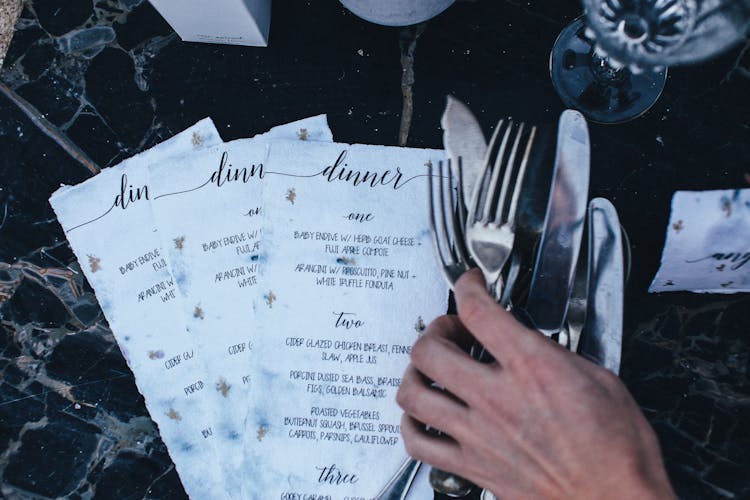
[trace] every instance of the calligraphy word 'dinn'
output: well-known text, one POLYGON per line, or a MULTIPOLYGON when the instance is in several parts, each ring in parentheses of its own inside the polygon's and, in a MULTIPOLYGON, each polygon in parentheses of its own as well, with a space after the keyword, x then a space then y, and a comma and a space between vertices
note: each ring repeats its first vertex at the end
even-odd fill
POLYGON ((251 179, 256 176, 261 179, 264 177, 263 164, 252 164, 249 169, 246 167, 235 168, 228 161, 228 154, 225 150, 222 154, 218 168, 212 174, 210 178, 210 182, 218 187, 222 187, 225 183, 238 181, 246 184, 251 179))

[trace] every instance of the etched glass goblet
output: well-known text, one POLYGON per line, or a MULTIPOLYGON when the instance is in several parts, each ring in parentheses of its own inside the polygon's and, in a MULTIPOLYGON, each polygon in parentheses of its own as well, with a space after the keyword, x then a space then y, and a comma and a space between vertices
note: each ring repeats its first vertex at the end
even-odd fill
POLYGON ((667 66, 697 63, 723 52, 742 39, 750 26, 750 0, 583 0, 585 15, 575 20, 562 31, 553 48, 550 59, 550 70, 554 86, 565 104, 582 112, 589 120, 602 123, 619 123, 639 117, 654 104, 663 90, 667 73, 667 66))

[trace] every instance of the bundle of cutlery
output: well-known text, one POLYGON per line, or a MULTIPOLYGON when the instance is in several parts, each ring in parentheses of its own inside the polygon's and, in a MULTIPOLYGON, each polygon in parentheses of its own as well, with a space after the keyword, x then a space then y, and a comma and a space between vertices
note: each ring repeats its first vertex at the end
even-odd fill
MULTIPOLYGON (((489 144, 485 142, 480 127, 467 107, 450 97, 442 122, 448 161, 429 170, 429 209, 434 245, 439 264, 449 287, 467 270, 476 267, 482 269, 489 292, 521 321, 569 349, 616 373, 620 364, 626 248, 616 210, 608 200, 601 198, 588 200, 590 148, 587 124, 580 112, 565 110, 559 119, 555 148, 550 148, 550 131, 503 119, 497 124, 489 144)), ((467 480, 434 468, 430 474, 430 483, 435 491, 451 497, 467 497, 476 487, 467 480)), ((420 463, 409 459, 377 498, 383 500, 404 499, 420 463)), ((472 356, 484 362, 492 361, 479 344, 472 347, 472 356)), ((481 499, 494 498, 490 491, 481 491, 481 499)))

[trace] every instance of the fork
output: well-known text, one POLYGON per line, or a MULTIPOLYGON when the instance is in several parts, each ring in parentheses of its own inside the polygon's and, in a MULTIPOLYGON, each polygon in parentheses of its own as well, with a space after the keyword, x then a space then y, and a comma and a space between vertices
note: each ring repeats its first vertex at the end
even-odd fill
MULTIPOLYGON (((451 162, 447 161, 447 173, 443 168, 443 162, 439 162, 437 175, 433 175, 433 166, 428 164, 429 219, 434 248, 444 277, 449 287, 453 290, 455 281, 465 272, 478 264, 484 275, 489 289, 498 300, 502 292, 498 284, 502 270, 512 250, 514 238, 514 222, 527 162, 537 129, 532 127, 521 163, 514 178, 515 161, 525 127, 522 122, 518 128, 512 149, 507 158, 505 153, 513 126, 512 120, 507 126, 501 119, 493 134, 484 163, 485 167, 478 186, 474 188, 471 209, 467 212, 463 196, 463 180, 461 158, 457 165, 458 189, 454 189, 451 162), (491 153, 499 147, 493 167, 491 153), (498 138, 501 130, 505 130, 502 141, 498 144, 498 138), (503 182, 499 185, 500 176, 504 171, 503 182), (447 177, 447 191, 444 183, 447 177), (513 194, 508 198, 510 188, 513 194)), ((381 500, 402 500, 407 493, 420 462, 409 457, 376 499, 381 500)), ((454 497, 466 496, 472 491, 473 485, 461 477, 433 468, 430 474, 430 483, 435 491, 454 497)), ((477 358, 483 358, 482 346, 476 346, 477 358)))
MULTIPOLYGON (((445 276, 452 288, 453 282, 474 263, 482 270, 488 289, 496 300, 500 300, 503 291, 500 278, 503 269, 512 251, 515 237, 515 218, 526 168, 537 129, 532 127, 526 141, 524 153, 518 166, 516 160, 525 128, 523 122, 517 127, 511 150, 506 153, 514 126, 512 121, 500 120, 492 136, 484 162, 484 170, 473 190, 471 206, 464 217, 461 195, 463 191, 461 169, 459 163, 458 222, 452 210, 453 244, 449 252, 441 251, 440 237, 435 220, 433 189, 430 189, 430 218, 436 250, 445 276), (465 255, 463 244, 465 238, 469 256, 465 255), (467 221, 461 226, 460 220, 467 221), (492 160, 495 151, 494 165, 492 160), (501 131, 503 136, 499 142, 501 131)), ((471 492, 473 485, 461 477, 433 468, 430 473, 430 483, 434 490, 455 497, 466 496, 471 492)), ((452 197, 446 207, 443 193, 442 176, 442 164, 438 164, 441 168, 438 180, 444 237, 451 247, 446 214, 452 205, 452 197)), ((471 350, 471 355, 482 361, 489 361, 488 353, 477 343, 471 350)), ((452 196, 452 177, 448 170, 448 194, 452 196)), ((509 282, 508 289, 513 286, 509 282)))
MULTIPOLYGON (((456 171, 458 184, 454 190, 452 166, 450 160, 447 161, 447 171, 443 172, 443 162, 438 162, 437 187, 433 178, 432 166, 428 165, 430 183, 429 194, 429 216, 433 242, 442 272, 450 288, 453 289, 455 281, 466 271, 476 266, 468 252, 465 235, 467 215, 466 204, 463 197, 463 184, 462 161, 459 157, 456 171), (447 178, 447 191, 444 185, 444 178, 447 178), (434 196, 437 190, 438 196, 434 196)), ((433 467, 430 472, 430 484, 435 491, 453 497, 467 496, 473 490, 473 484, 462 478, 433 467)))
MULTIPOLYGON (((433 172, 432 163, 428 164, 429 221, 434 249, 443 275, 451 291, 457 279, 465 272, 475 266, 471 258, 465 243, 465 225, 467 210, 463 195, 462 161, 459 156, 457 167, 453 167, 450 160, 446 161, 445 169, 442 161, 438 162, 437 173, 433 172), (454 169, 457 177, 457 186, 454 186, 454 169)), ((404 500, 421 462, 409 457, 382 491, 376 496, 376 500, 404 500)), ((451 496, 467 496, 472 490, 474 485, 464 479, 433 468, 430 472, 430 483, 435 491, 451 496)))
MULTIPOLYGON (((453 167, 450 160, 446 161, 445 169, 442 161, 438 162, 437 173, 433 172, 432 163, 428 164, 429 221, 434 249, 439 262, 441 271, 450 289, 454 288, 455 281, 465 272, 471 268, 476 267, 468 251, 465 241, 465 226, 467 211, 463 195, 462 161, 459 156, 457 167, 453 167), (454 186, 454 169, 458 185, 454 186)), ((420 466, 421 462, 412 458, 408 458, 375 498, 377 500, 404 500, 420 466)), ((433 484, 432 475, 444 475, 448 474, 433 468, 431 472, 431 486, 438 492, 455 496, 466 496, 474 486, 459 476, 449 476, 456 481, 451 484, 452 488, 448 490, 444 485, 433 484)))
POLYGON ((475 266, 469 254, 465 239, 465 224, 467 212, 463 196, 463 179, 461 157, 456 168, 458 185, 454 188, 451 161, 447 159, 445 173, 442 161, 438 162, 437 175, 433 174, 433 165, 428 163, 429 201, 429 221, 434 249, 440 264, 440 268, 449 287, 453 290, 455 281, 466 271, 475 266), (447 191, 445 187, 445 178, 447 178, 447 191))
POLYGON ((484 169, 474 190, 470 207, 467 215, 466 230, 467 245, 471 256, 483 273, 489 290, 498 301, 502 297, 501 273, 511 253, 515 237, 515 218, 526 168, 531 150, 536 134, 536 127, 532 127, 526 141, 525 149, 519 163, 516 161, 526 124, 519 123, 509 152, 508 148, 514 126, 513 121, 499 120, 488 147, 484 162, 484 169), (496 150, 494 164, 492 159, 496 150), (502 133, 502 139, 498 140, 502 133))

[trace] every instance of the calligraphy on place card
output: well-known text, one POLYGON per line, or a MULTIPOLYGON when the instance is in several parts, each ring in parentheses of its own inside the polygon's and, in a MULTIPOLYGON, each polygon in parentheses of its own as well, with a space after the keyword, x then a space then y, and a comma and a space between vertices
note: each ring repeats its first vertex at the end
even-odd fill
POLYGON ((253 498, 372 498, 406 457, 400 437, 400 412, 394 397, 407 363, 412 343, 433 318, 445 312, 448 292, 433 258, 427 214, 426 163, 443 158, 439 151, 361 145, 272 143, 263 184, 264 226, 260 257, 264 262, 254 303, 257 326, 251 370, 253 388, 245 435, 247 460, 255 489, 253 498))
POLYGON ((678 191, 673 195, 670 219, 660 267, 649 289, 650 292, 685 291, 704 293, 733 293, 750 291, 750 189, 694 192, 678 191))
POLYGON ((50 201, 87 278, 94 290, 120 348, 135 376, 136 383, 168 449, 188 494, 195 498, 229 498, 224 487, 223 474, 211 437, 210 409, 206 400, 207 373, 202 359, 185 328, 172 274, 154 224, 149 204, 156 190, 147 180, 147 164, 158 162, 173 168, 169 158, 177 152, 197 151, 221 141, 212 122, 206 119, 169 140, 114 167, 106 169, 93 178, 79 185, 62 187, 51 196, 50 201))

